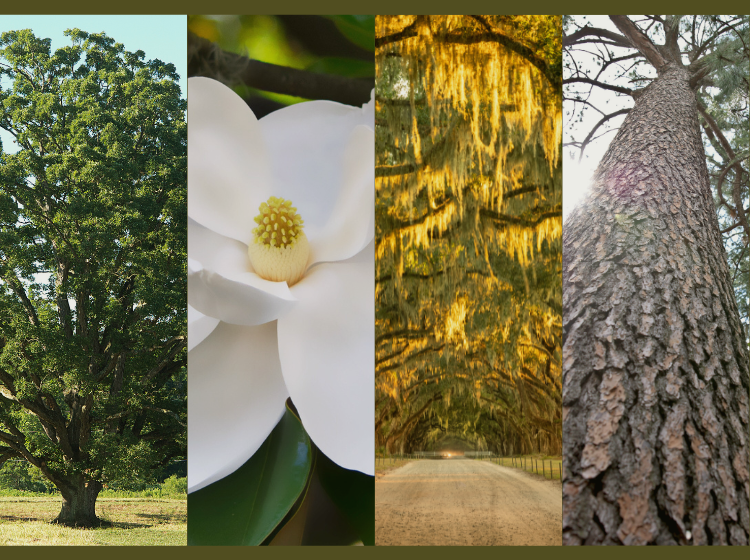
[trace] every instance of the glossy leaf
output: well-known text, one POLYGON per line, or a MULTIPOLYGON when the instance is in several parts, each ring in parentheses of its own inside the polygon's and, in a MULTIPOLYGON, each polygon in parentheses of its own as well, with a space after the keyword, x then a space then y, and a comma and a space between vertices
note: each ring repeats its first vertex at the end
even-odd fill
POLYGON ((320 451, 317 456, 316 468, 321 484, 330 498, 346 517, 351 526, 357 533, 364 544, 370 546, 374 546, 375 520, 375 486, 374 477, 366 475, 358 471, 344 469, 332 461, 320 451))
POLYGON ((310 441, 298 418, 287 408, 285 414, 266 440, 258 450, 245 464, 232 474, 188 496, 188 545, 256 545, 261 543, 281 522, 304 490, 310 473, 312 454, 310 441))
POLYGON ((360 47, 369 51, 374 51, 375 45, 374 20, 374 16, 370 15, 338 15, 329 17, 334 22, 341 33, 350 41, 360 47))

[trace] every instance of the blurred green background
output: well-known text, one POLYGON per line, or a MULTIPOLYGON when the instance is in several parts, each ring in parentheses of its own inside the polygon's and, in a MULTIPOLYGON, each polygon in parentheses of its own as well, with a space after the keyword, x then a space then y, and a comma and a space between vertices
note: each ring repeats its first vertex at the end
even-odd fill
MULTIPOLYGON (((225 51, 241 55, 264 62, 319 73, 336 75, 348 78, 371 80, 374 88, 375 65, 374 60, 374 15, 322 16, 245 16, 229 15, 225 16, 193 15, 188 17, 188 30, 198 36, 211 41, 225 51)), ((300 97, 267 92, 241 85, 234 85, 235 91, 245 99, 258 117, 284 106, 307 100, 300 97)))

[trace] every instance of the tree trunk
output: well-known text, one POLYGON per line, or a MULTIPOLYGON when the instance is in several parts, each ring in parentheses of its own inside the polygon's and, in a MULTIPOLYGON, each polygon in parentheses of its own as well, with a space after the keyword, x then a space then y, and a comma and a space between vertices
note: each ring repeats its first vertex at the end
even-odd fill
POLYGON ((564 544, 747 544, 750 527, 748 499, 748 352, 734 296, 711 193, 699 128, 697 103, 685 70, 669 63, 638 99, 596 171, 589 198, 573 212, 564 227, 563 299, 564 311, 563 386, 564 449, 563 538, 564 544))
POLYGON ((97 481, 87 481, 82 476, 78 476, 67 484, 60 488, 63 498, 62 508, 58 516, 52 523, 76 527, 87 527, 102 526, 102 521, 96 516, 95 509, 96 500, 103 485, 97 481))

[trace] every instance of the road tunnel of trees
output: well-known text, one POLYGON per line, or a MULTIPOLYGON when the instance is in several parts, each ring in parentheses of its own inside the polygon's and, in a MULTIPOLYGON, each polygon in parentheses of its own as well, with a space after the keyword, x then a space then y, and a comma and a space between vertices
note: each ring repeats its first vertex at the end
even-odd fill
POLYGON ((381 16, 376 23, 377 104, 376 221, 376 446, 389 452, 428 450, 450 437, 464 440, 476 448, 503 453, 561 453, 561 307, 562 228, 561 105, 561 24, 558 16, 381 16))

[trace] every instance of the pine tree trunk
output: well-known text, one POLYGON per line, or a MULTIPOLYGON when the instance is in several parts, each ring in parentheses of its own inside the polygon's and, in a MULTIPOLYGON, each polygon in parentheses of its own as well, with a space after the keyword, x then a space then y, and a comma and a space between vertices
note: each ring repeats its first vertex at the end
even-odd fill
POLYGON ((748 354, 713 204, 699 127, 697 105, 686 71, 670 63, 639 97, 598 167, 588 200, 573 212, 564 227, 563 301, 564 309, 563 390, 564 445, 563 538, 564 544, 747 544, 750 531, 748 468, 748 354))
POLYGON ((95 509, 96 500, 103 485, 97 481, 86 481, 83 477, 79 476, 60 488, 63 498, 62 509, 53 523, 76 527, 89 527, 100 526, 103 522, 96 516, 95 509))

